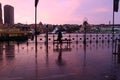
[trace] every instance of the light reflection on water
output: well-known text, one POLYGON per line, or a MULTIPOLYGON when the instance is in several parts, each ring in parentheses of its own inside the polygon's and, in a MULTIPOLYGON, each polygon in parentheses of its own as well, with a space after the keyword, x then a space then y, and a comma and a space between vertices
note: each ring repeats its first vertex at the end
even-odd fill
POLYGON ((112 75, 113 64, 112 44, 110 41, 109 43, 107 42, 101 43, 103 42, 95 43, 97 42, 92 43, 88 43, 85 45, 82 43, 77 43, 79 44, 73 43, 69 44, 71 45, 63 44, 62 47, 63 48, 57 47, 51 43, 49 43, 47 51, 45 44, 39 42, 37 46, 37 55, 35 52, 35 44, 32 42, 26 42, 24 43, 17 44, 15 43, 10 43, 9 45, 5 43, 0 44, 0 78, 2 79, 6 79, 6 76, 8 80, 12 79, 29 80, 64 80, 106 80, 106 77, 104 76, 114 75, 113 73, 112 75), (37 56, 37 57, 35 56, 36 54, 37 56))

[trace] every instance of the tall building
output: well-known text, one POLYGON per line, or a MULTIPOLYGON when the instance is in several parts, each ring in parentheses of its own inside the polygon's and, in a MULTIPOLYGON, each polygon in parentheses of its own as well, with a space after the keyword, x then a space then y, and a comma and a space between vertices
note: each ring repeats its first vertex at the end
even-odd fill
POLYGON ((7 24, 12 24, 10 25, 14 24, 14 7, 13 7, 9 5, 5 5, 4 8, 4 23, 7 24))
POLYGON ((2 7, 0 2, 0 23, 3 23, 2 16, 2 7))

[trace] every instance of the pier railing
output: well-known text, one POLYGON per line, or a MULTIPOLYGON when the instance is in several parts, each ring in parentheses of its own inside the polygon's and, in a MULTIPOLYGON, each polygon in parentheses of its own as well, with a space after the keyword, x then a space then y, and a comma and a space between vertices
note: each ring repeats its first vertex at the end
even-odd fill
MULTIPOLYGON (((112 37, 113 39, 113 35, 111 34, 86 34, 86 42, 109 42, 113 40, 112 37)), ((62 39, 70 39, 72 43, 73 42, 83 42, 84 40, 84 34, 75 33, 69 34, 70 33, 66 34, 63 34, 63 35, 62 39)), ((52 42, 57 39, 57 34, 48 34, 48 42, 49 42, 53 43, 52 42)), ((46 34, 41 34, 37 36, 37 41, 40 42, 45 42, 46 40, 46 34)), ((120 39, 120 34, 115 34, 114 37, 114 39, 117 39, 115 38, 120 39)), ((28 42, 35 42, 35 37, 33 40, 29 39, 28 42)))

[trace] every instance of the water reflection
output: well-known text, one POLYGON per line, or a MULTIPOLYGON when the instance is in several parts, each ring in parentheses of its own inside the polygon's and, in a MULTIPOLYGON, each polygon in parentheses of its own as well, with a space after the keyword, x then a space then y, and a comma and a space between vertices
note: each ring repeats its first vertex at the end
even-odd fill
POLYGON ((98 41, 96 44, 96 49, 98 49, 98 41))
POLYGON ((56 61, 57 65, 60 66, 65 66, 66 65, 66 61, 64 60, 62 55, 64 51, 65 52, 70 52, 71 50, 70 44, 69 46, 68 44, 63 46, 62 44, 59 48, 58 45, 55 49, 54 47, 53 50, 54 52, 58 52, 58 57, 56 61))
POLYGON ((4 59, 3 58, 3 46, 4 45, 0 44, 0 60, 4 59))
POLYGON ((58 48, 59 55, 58 53, 58 58, 56 63, 58 64, 56 65, 63 66, 65 65, 65 62, 62 58, 62 49, 61 46, 59 50, 58 48))
POLYGON ((26 46, 27 44, 27 54, 28 52, 28 47, 29 45, 28 40, 26 46))
POLYGON ((118 60, 117 59, 118 63, 119 65, 120 63, 120 42, 118 45, 118 58, 117 56, 118 60))
POLYGON ((83 65, 85 68, 86 64, 86 45, 88 44, 84 44, 84 49, 83 47, 84 51, 84 58, 83 65))
POLYGON ((7 59, 13 59, 15 56, 15 52, 14 54, 15 49, 15 45, 13 44, 8 44, 10 45, 5 45, 5 51, 7 59))
POLYGON ((58 56, 57 63, 59 66, 63 66, 65 64, 63 60, 62 59, 62 48, 61 48, 57 51, 59 52, 58 56))
MULTIPOLYGON (((70 44, 68 45, 67 43, 66 45, 56 46, 53 45, 53 51, 56 52, 57 50, 57 52, 62 49, 62 51, 65 51, 63 52, 67 51, 71 51, 72 49, 70 44)), ((74 44, 72 47, 74 48, 74 44)))
POLYGON ((38 65, 37 54, 37 50, 35 53, 35 76, 36 74, 35 79, 37 80, 38 76, 38 65))
POLYGON ((48 50, 48 45, 49 44, 45 45, 46 49, 46 64, 48 67, 49 63, 49 59, 48 50))
POLYGON ((19 42, 17 42, 18 52, 19 54, 19 42))

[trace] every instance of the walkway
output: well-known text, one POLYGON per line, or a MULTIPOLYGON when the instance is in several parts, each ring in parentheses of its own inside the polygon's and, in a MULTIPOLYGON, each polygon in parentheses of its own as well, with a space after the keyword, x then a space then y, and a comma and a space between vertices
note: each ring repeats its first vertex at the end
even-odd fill
MULTIPOLYGON (((7 44, 0 44, 0 80, 112 80, 110 76, 113 75, 114 67, 113 68, 114 64, 113 65, 114 60, 112 56, 112 48, 111 43, 97 43, 99 44, 93 43, 88 43, 86 46, 86 47, 81 43, 78 44, 74 43, 73 43, 69 46, 68 46, 65 44, 62 45, 62 48, 57 48, 55 44, 54 48, 52 43, 48 45, 48 50, 46 50, 44 43, 38 43, 38 47, 37 48, 38 50, 36 54, 35 51, 34 43, 29 43, 28 45, 25 43, 17 45, 17 44, 12 43, 8 46, 7 44)), ((117 64, 117 69, 119 69, 119 71, 117 70, 117 77, 120 73, 120 65, 117 64)), ((120 78, 119 78, 115 80, 120 80, 120 78)))

